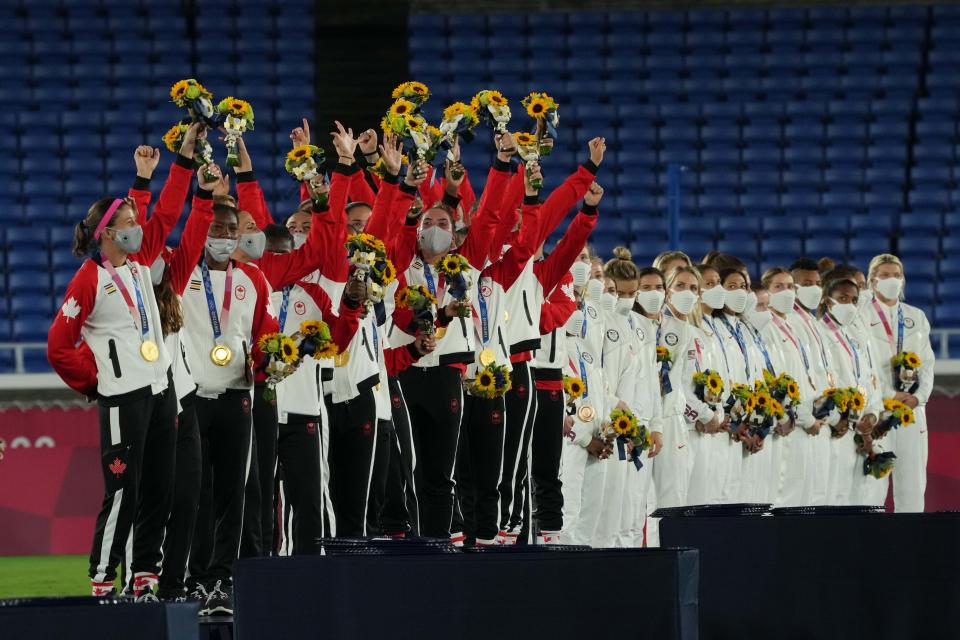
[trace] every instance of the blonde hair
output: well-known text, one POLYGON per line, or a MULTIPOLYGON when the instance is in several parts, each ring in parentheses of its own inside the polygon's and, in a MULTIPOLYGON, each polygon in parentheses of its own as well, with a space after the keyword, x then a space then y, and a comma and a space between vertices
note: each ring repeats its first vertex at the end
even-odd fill
POLYGON ((604 276, 616 280, 639 280, 639 272, 637 266, 632 260, 632 254, 626 247, 618 246, 613 249, 614 258, 608 261, 604 266, 604 276))
MULTIPOLYGON (((673 268, 665 277, 665 287, 669 291, 679 275, 685 273, 692 275, 696 279, 698 288, 698 296, 703 287, 703 280, 699 270, 695 266, 688 265, 673 268)), ((702 311, 699 300, 687 316, 688 323, 701 329, 702 321, 702 311)))
POLYGON ((881 266, 887 264, 894 264, 900 267, 902 275, 905 275, 903 264, 901 260, 896 256, 892 254, 879 254, 870 261, 868 269, 868 280, 873 278, 877 269, 881 266))
POLYGON ((654 260, 652 266, 664 272, 664 265, 675 260, 682 260, 685 264, 688 267, 692 266, 692 262, 688 255, 681 251, 666 251, 659 254, 654 260))

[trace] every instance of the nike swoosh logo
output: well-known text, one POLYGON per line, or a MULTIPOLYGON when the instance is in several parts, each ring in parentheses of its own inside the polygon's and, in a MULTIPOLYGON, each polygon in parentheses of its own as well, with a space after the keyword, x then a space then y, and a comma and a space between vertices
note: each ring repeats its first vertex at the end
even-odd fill
POLYGON ((680 444, 682 445, 678 445, 678 449, 681 449, 685 447, 687 445, 683 444, 680 444))
POLYGON ((870 327, 877 326, 882 323, 878 322, 874 322, 876 323, 871 323, 870 327))

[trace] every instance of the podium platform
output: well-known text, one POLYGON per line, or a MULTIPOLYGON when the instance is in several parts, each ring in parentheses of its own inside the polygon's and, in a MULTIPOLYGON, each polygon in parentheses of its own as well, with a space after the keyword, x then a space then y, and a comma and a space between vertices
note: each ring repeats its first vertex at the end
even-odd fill
POLYGON ((478 553, 387 555, 348 554, 239 560, 235 566, 235 637, 239 639, 320 637, 327 639, 356 638, 477 639, 531 637, 559 640, 569 638, 621 638, 639 637, 692 640, 697 639, 699 559, 696 549, 667 549, 551 551, 530 547, 522 551, 495 550, 478 553))
POLYGON ((786 515, 729 517, 665 517, 660 523, 661 545, 699 548, 701 553, 700 627, 703 640, 758 638, 800 639, 825 638, 860 639, 959 638, 960 630, 955 611, 960 601, 960 513, 933 514, 786 515))

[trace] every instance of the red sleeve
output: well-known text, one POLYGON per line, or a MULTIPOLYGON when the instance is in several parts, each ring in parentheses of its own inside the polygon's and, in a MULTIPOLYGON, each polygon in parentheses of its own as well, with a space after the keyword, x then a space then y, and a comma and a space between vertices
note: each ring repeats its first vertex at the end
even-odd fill
POLYGON ((135 201, 137 209, 137 223, 142 226, 146 225, 149 205, 152 195, 149 189, 149 181, 138 177, 135 182, 133 187, 128 190, 128 196, 135 201))
POLYGON ((171 284, 178 295, 182 295, 192 273, 200 258, 213 216, 213 201, 211 192, 198 189, 197 193, 193 198, 192 207, 186 222, 179 246, 174 250, 172 260, 168 266, 171 274, 171 284))
POLYGON ((363 307, 359 305, 355 308, 350 308, 342 297, 338 310, 339 314, 333 313, 332 301, 322 286, 312 283, 304 283, 299 284, 314 300, 320 309, 324 320, 328 325, 330 329, 332 341, 343 351, 347 349, 359 326, 359 318, 363 307))
POLYGON ((97 384, 97 371, 96 362, 92 352, 85 345, 77 346, 81 336, 81 329, 86 319, 93 309, 96 301, 98 277, 96 264, 88 259, 82 265, 68 286, 64 298, 64 303, 58 311, 49 330, 47 342, 47 358, 54 370, 69 387, 87 396, 96 396, 97 384))
POLYGON ((465 174, 458 193, 461 199, 461 206, 465 217, 469 219, 471 210, 476 200, 476 196, 469 179, 469 173, 465 169, 465 174))
POLYGON ((176 160, 170 167, 168 176, 152 214, 143 228, 143 238, 141 248, 133 257, 135 261, 145 265, 151 265, 161 253, 168 236, 181 214, 192 180, 192 169, 184 166, 189 161, 178 155, 176 160))
POLYGON ((506 185, 510 177, 509 166, 498 161, 490 170, 484 192, 483 203, 472 221, 467 237, 459 251, 471 264, 481 268, 486 262, 490 240, 499 220, 500 210, 506 185))
POLYGON ((253 172, 245 172, 237 175, 237 180, 238 208, 249 212, 253 218, 258 228, 263 229, 274 221, 266 205, 262 190, 254 176, 253 172))
POLYGON ((384 350, 385 361, 385 365, 389 376, 394 377, 409 368, 416 361, 410 352, 409 348, 406 345, 401 347, 388 348, 384 350))
POLYGON ((540 329, 541 335, 545 335, 563 326, 577 307, 576 300, 567 292, 572 290, 573 283, 571 274, 567 271, 562 277, 559 284, 548 296, 541 310, 540 329))
POLYGON ((257 304, 254 313, 251 330, 252 343, 251 348, 251 354, 254 364, 254 368, 258 370, 263 368, 264 356, 258 345, 260 337, 265 334, 279 331, 278 321, 270 303, 270 291, 267 282, 260 271, 254 267, 247 265, 237 264, 252 280, 256 293, 257 304))
POLYGON ((441 201, 444 191, 442 184, 442 180, 438 178, 431 186, 435 172, 434 166, 428 166, 427 172, 427 176, 423 183, 420 185, 419 190, 424 207, 428 208, 441 201))
POLYGON ((546 259, 535 264, 534 270, 546 295, 552 292, 563 277, 567 273, 582 250, 597 222, 598 216, 586 214, 581 212, 574 219, 553 251, 546 259))
POLYGON ((540 205, 536 204, 530 205, 524 205, 520 232, 518 242, 513 246, 498 260, 485 269, 483 274, 491 277, 502 286, 505 290, 510 288, 522 272, 525 266, 535 252, 535 248, 529 242, 536 237, 539 225, 538 221, 540 205))
POLYGON ((392 234, 387 244, 387 254, 398 273, 402 273, 408 269, 416 253, 419 224, 403 224, 398 231, 392 234))
POLYGON ((491 260, 495 260, 501 255, 503 246, 507 243, 516 223, 516 212, 524 199, 525 189, 523 171, 526 171, 522 163, 511 179, 504 194, 502 212, 491 242, 489 256, 491 260))
POLYGON ((381 187, 383 182, 379 176, 372 172, 367 172, 370 178, 373 182, 375 190, 379 193, 381 187))
POLYGON ((373 203, 372 212, 365 231, 378 238, 386 238, 390 225, 393 204, 399 190, 399 186, 397 182, 393 182, 385 181, 377 193, 373 203))
POLYGON ((350 176, 349 199, 352 202, 364 202, 372 206, 374 203, 377 195, 366 181, 364 171, 358 171, 350 176))
POLYGON ((590 185, 594 180, 598 168, 589 160, 584 163, 558 187, 551 193, 544 203, 542 213, 540 235, 537 245, 545 241, 552 231, 558 226, 569 211, 586 193, 590 185))

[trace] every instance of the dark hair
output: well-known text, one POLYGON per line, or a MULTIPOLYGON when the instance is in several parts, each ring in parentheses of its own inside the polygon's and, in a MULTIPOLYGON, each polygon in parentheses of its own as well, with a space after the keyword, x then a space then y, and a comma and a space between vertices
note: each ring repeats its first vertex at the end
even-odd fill
MULTIPOLYGON (((750 281, 745 269, 733 267, 726 267, 718 270, 720 279, 720 286, 722 287, 728 278, 733 275, 741 275, 746 283, 750 281)), ((723 308, 712 310, 711 315, 715 317, 720 317, 723 313, 723 308)))
POLYGON ((456 226, 457 219, 458 217, 455 210, 441 201, 423 209, 423 214, 425 214, 429 211, 434 210, 440 210, 449 216, 450 222, 452 228, 456 226))
POLYGON ((364 201, 354 201, 347 204, 345 208, 345 213, 348 214, 354 209, 358 207, 363 206, 372 209, 372 205, 364 201))
POLYGON ((275 240, 276 241, 286 241, 293 242, 293 238, 292 235, 287 228, 281 225, 270 223, 263 230, 267 241, 275 240))
POLYGON ((219 215, 232 215, 236 219, 238 219, 238 209, 225 203, 215 203, 213 207, 213 213, 215 217, 219 215))
MULTIPOLYGON (((74 233, 74 241, 72 252, 77 258, 82 258, 88 255, 93 247, 98 241, 93 235, 103 216, 116 199, 112 197, 104 197, 93 203, 88 210, 86 217, 75 226, 74 233)), ((112 224, 119 212, 119 206, 108 224, 112 224)), ((135 207, 129 198, 124 198, 124 202, 129 206, 135 207)))
POLYGON ((823 289, 825 295, 823 297, 820 304, 820 316, 827 311, 827 299, 831 297, 834 292, 842 286, 850 286, 859 292, 859 287, 856 282, 848 278, 844 278, 840 277, 829 281, 823 289))
POLYGON ((645 276, 650 275, 658 275, 666 288, 666 278, 664 274, 660 269, 653 267, 645 267, 638 270, 637 277, 638 281, 645 276))
POLYGON ((818 269, 821 275, 833 269, 837 265, 834 259, 828 256, 824 256, 817 261, 818 269))
POLYGON ((807 257, 801 257, 792 263, 789 268, 791 272, 799 270, 802 271, 815 271, 819 273, 819 267, 816 261, 807 257))
POLYGON ((830 282, 834 280, 847 279, 854 280, 857 274, 861 271, 852 265, 845 264, 843 265, 838 265, 831 269, 821 274, 825 282, 830 282))
POLYGON ((749 280, 747 265, 740 259, 732 254, 724 253, 715 253, 707 263, 721 271, 727 269, 734 269, 742 272, 747 280, 749 280))
POLYGON ((154 286, 154 290, 160 318, 162 332, 164 337, 177 332, 183 327, 184 319, 180 301, 173 288, 171 281, 171 273, 168 265, 164 270, 161 281, 158 285, 154 286))
POLYGON ((703 264, 694 265, 694 267, 699 273, 702 279, 707 270, 713 270, 719 274, 720 270, 716 267, 710 264, 706 263, 701 263, 703 264))
POLYGON ((712 266, 712 261, 716 256, 720 255, 720 251, 712 250, 705 254, 701 262, 702 265, 712 266))

